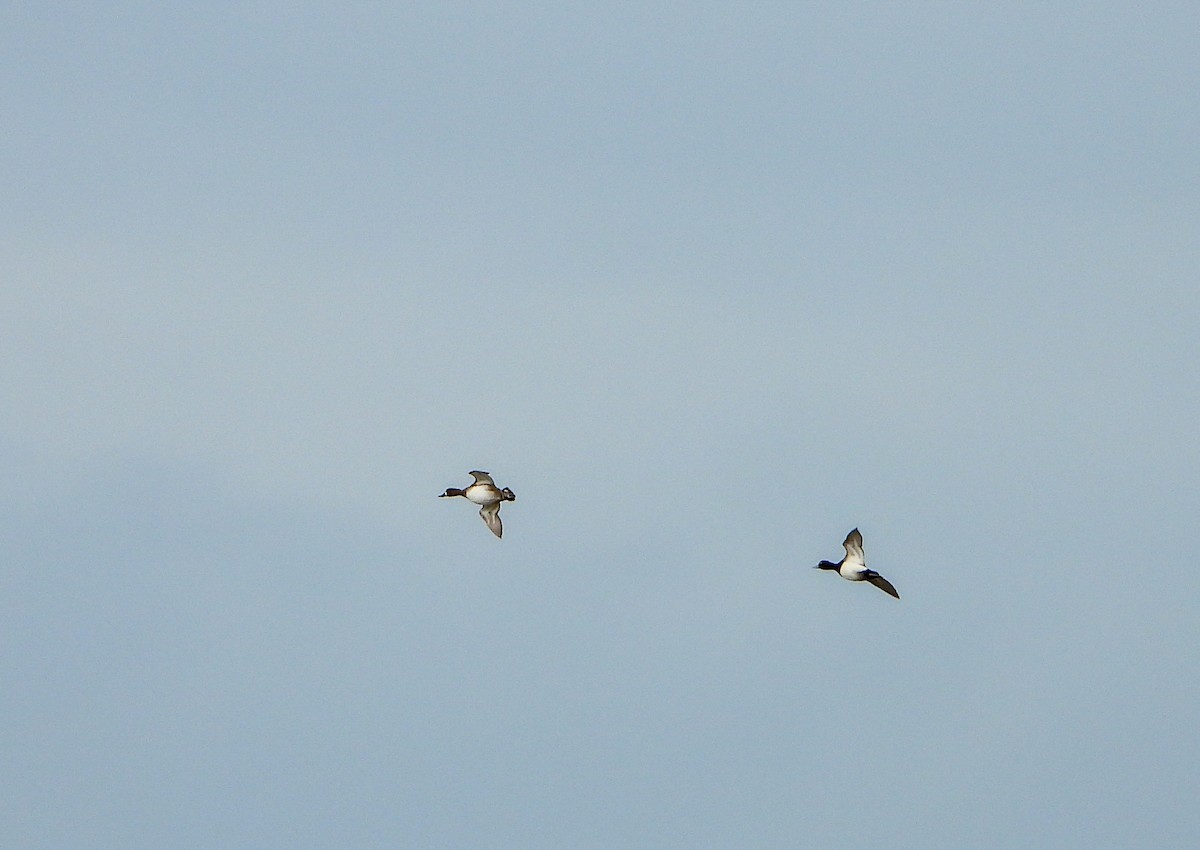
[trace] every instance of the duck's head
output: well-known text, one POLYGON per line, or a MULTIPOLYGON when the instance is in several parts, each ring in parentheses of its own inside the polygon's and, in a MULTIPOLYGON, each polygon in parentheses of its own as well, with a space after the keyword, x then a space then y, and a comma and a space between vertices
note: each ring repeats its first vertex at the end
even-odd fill
POLYGON ((447 488, 444 493, 438 497, 446 497, 461 496, 465 495, 463 490, 456 488, 447 488))
POLYGON ((839 565, 827 560, 823 560, 813 568, 824 570, 839 570, 839 565))
POLYGON ((506 487, 501 491, 502 499, 508 501, 515 501, 516 499, 515 494, 510 488, 506 487))

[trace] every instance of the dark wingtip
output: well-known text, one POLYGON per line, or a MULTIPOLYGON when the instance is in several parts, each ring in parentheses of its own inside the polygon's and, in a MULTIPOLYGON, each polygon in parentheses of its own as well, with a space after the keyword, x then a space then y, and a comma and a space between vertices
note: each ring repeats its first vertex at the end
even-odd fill
POLYGON ((877 574, 867 576, 867 580, 872 584, 881 590, 897 599, 901 597, 894 587, 888 580, 877 574))

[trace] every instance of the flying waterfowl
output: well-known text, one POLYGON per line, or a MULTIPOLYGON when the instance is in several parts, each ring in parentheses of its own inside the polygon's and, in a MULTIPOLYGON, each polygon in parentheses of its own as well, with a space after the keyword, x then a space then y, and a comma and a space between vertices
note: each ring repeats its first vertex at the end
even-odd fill
POLYGON ((473 483, 464 489, 448 488, 438 497, 448 497, 463 496, 475 504, 482 506, 479 513, 486 525, 498 538, 502 537, 503 528, 499 514, 500 505, 505 501, 515 501, 515 495, 512 490, 506 487, 502 489, 497 488, 489 473, 480 471, 472 471, 468 473, 475 479, 473 483))
POLYGON ((843 544, 847 555, 838 563, 823 560, 817 565, 817 569, 837 571, 841 577, 850 581, 867 581, 895 598, 900 598, 892 584, 877 572, 866 567, 862 535, 856 527, 847 536, 843 544))

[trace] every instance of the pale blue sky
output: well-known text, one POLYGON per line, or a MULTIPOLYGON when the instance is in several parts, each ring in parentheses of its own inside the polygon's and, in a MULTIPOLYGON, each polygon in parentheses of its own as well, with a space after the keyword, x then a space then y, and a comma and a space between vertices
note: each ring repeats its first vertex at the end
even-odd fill
POLYGON ((1200 496, 1200 285, 1200 11, 1190 4, 649 3, 600 4, 28 4, 0 12, 0 166, 5 200, 0 209, 0 647, 0 846, 28 848, 530 848, 1191 847, 1199 844, 1200 584, 1193 550, 1200 496), (811 570, 855 525, 903 600, 811 570), (435 498, 480 467, 517 492, 497 541, 468 504, 435 498))

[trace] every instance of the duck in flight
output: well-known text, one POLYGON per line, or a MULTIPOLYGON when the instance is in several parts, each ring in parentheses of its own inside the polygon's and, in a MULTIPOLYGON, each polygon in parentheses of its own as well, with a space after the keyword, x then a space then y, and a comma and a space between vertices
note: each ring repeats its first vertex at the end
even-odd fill
POLYGON ((502 537, 503 529, 499 513, 500 506, 505 501, 515 501, 515 495, 512 490, 506 487, 502 489, 497 488, 489 472, 473 471, 469 473, 474 478, 474 482, 464 489, 448 488, 438 497, 450 497, 463 496, 473 503, 481 506, 479 513, 486 525, 498 538, 502 537))
POLYGON ((823 560, 817 565, 817 569, 837 571, 840 576, 850 581, 867 581, 895 598, 900 598, 898 593, 891 583, 877 572, 866 567, 862 535, 856 527, 847 536, 843 544, 847 555, 838 563, 823 560))

